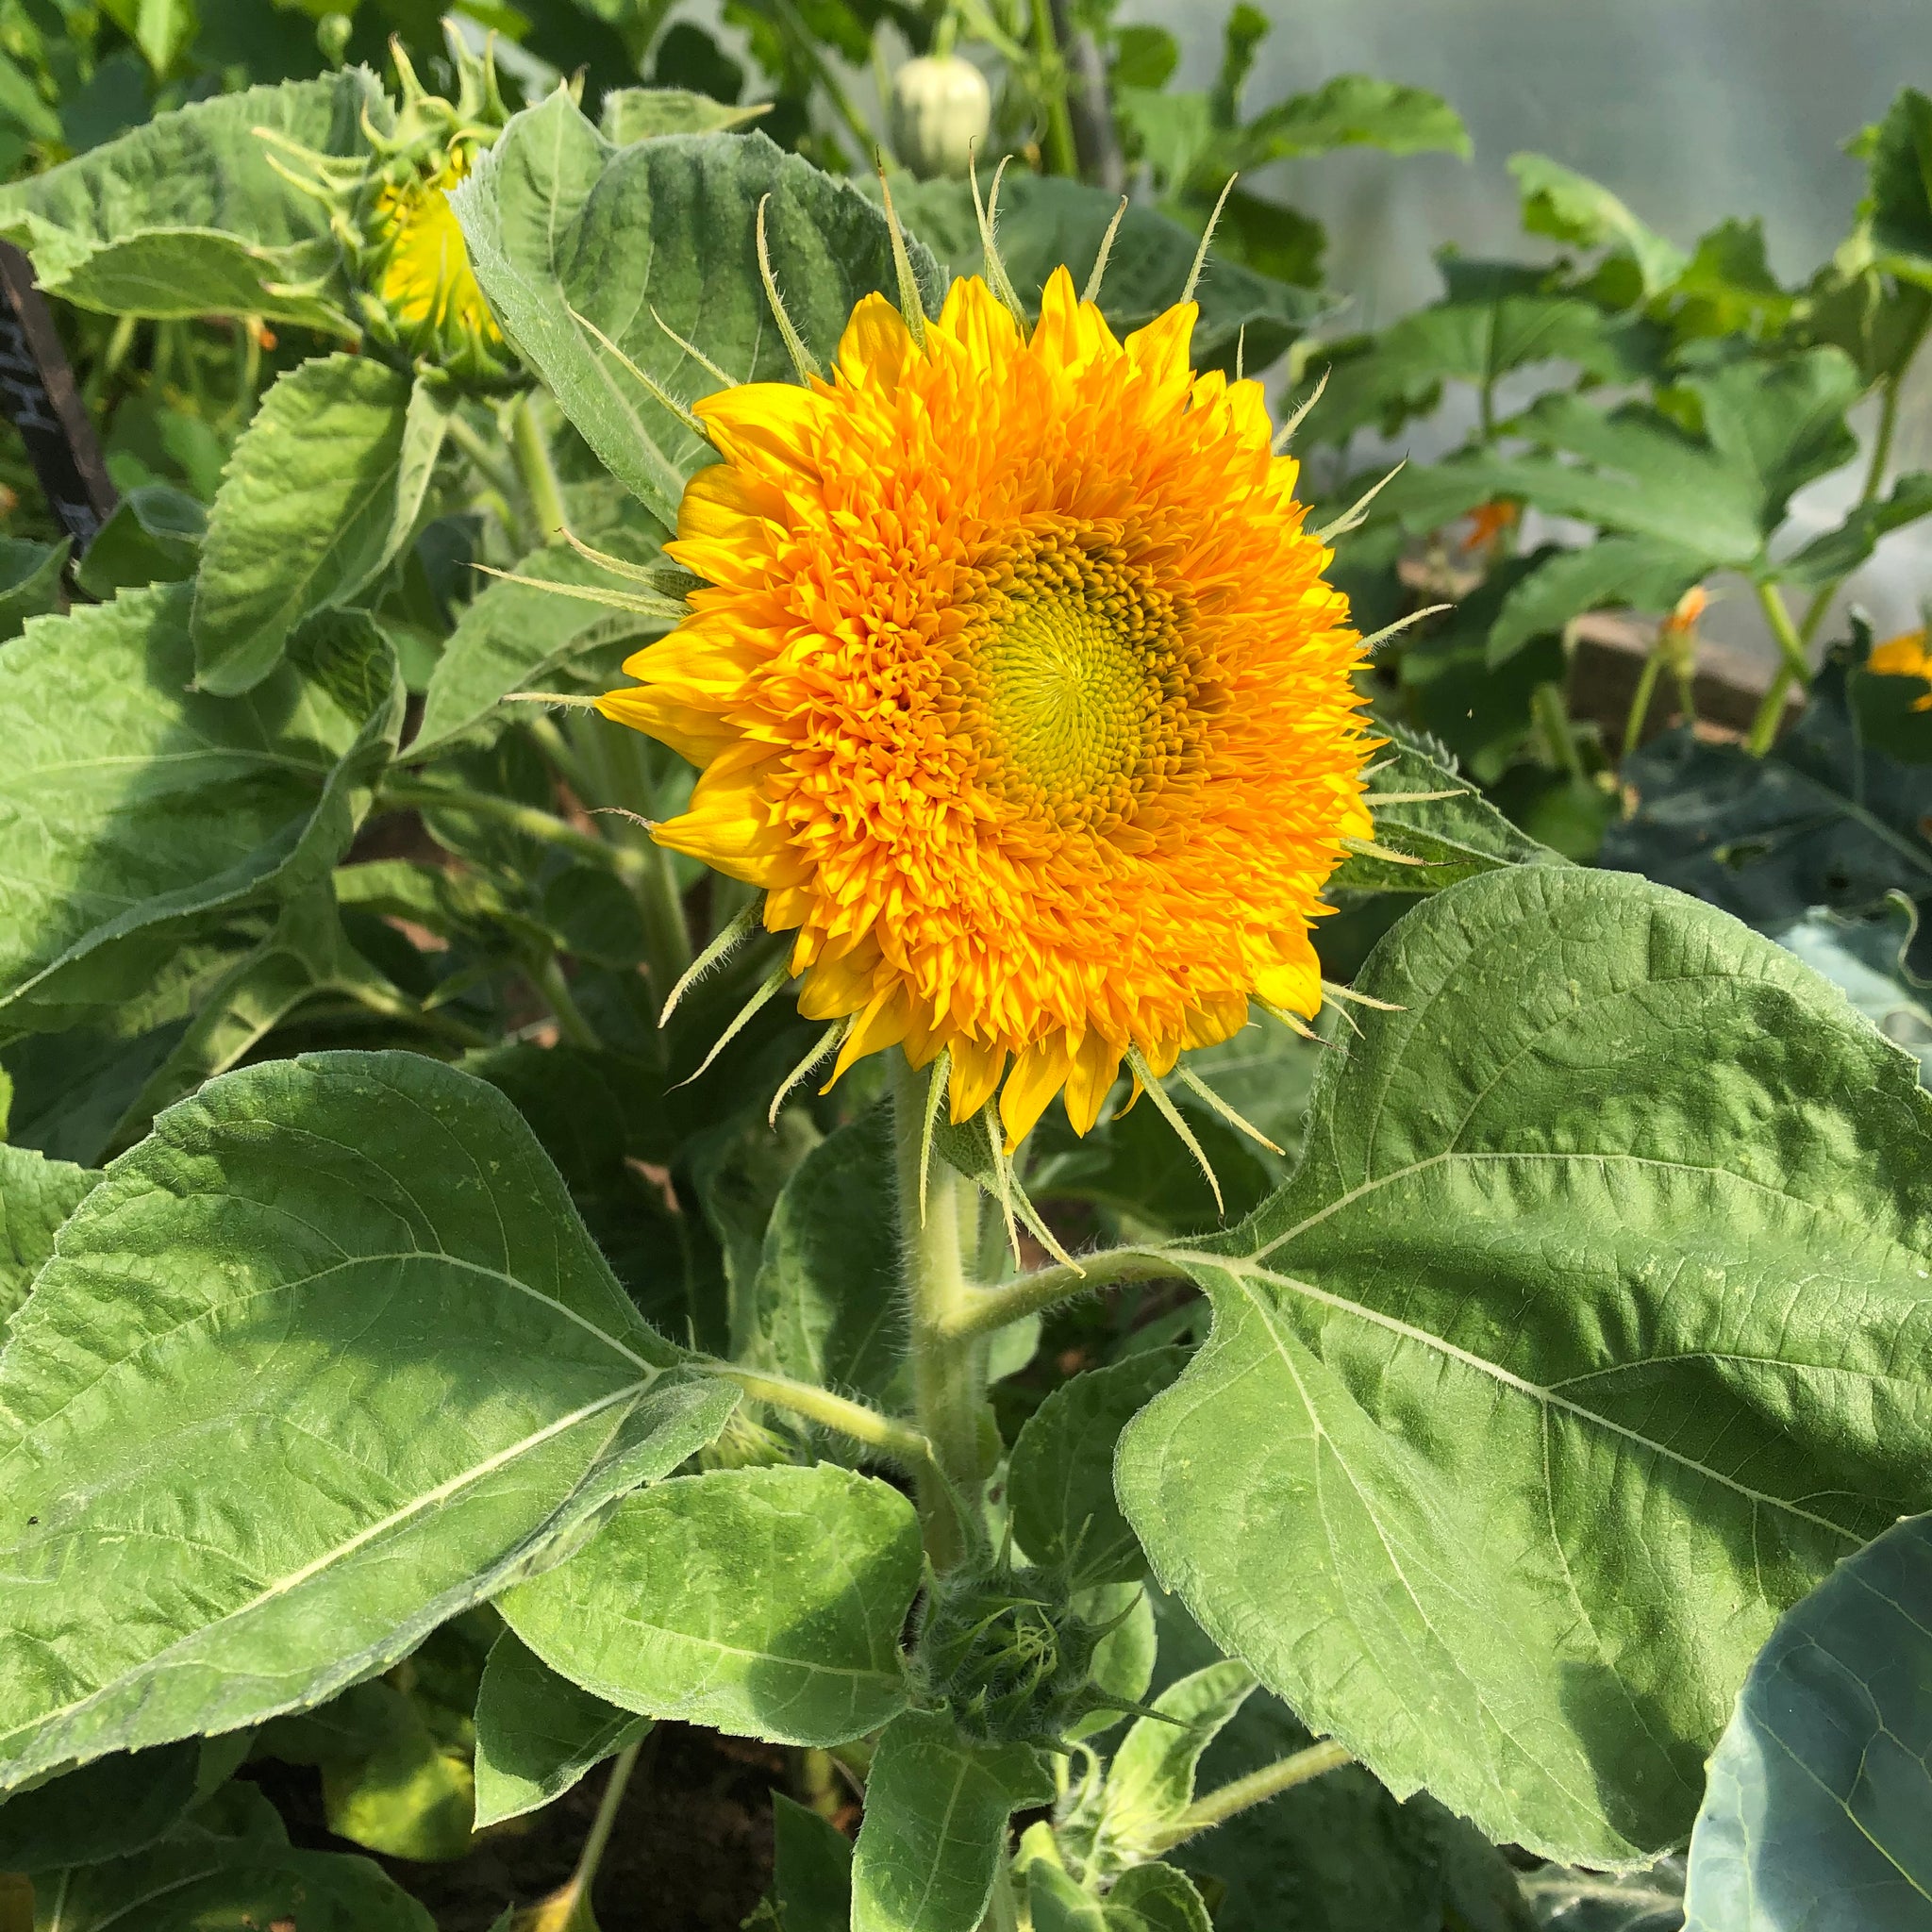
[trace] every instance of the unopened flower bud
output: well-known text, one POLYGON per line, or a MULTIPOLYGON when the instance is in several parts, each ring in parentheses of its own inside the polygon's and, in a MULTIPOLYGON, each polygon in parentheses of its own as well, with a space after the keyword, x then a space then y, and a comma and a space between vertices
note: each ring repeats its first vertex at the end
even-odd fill
POLYGON ((976 66, 957 55, 917 57, 904 64, 893 77, 891 107, 894 145, 901 159, 920 177, 966 177, 975 148, 984 146, 991 124, 991 99, 988 83, 976 66))

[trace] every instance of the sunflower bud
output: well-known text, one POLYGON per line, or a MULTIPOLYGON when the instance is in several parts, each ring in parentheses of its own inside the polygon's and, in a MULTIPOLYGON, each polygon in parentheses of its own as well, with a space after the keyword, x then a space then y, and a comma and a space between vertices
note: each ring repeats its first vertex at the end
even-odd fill
POLYGON ((521 379, 471 267, 461 231, 447 197, 499 134, 508 117, 489 55, 478 58, 452 29, 448 44, 459 84, 454 103, 425 91, 399 45, 393 50, 404 97, 389 129, 364 119, 367 156, 351 158, 319 155, 276 137, 271 160, 286 177, 328 207, 366 335, 373 345, 421 370, 441 372, 473 388, 497 388, 521 379))
POLYGON ((991 1742, 1057 1743, 1069 1724, 1096 1705, 1091 1683, 1095 1650, 1114 1624, 1090 1624, 1074 1611, 1058 1578, 1037 1569, 977 1569, 953 1573, 938 1580, 925 1607, 916 1655, 929 1692, 948 1705, 963 1734, 991 1742))
POLYGON ((976 145, 983 146, 991 127, 991 101, 988 83, 976 66, 955 54, 911 58, 899 69, 892 82, 891 109, 894 146, 901 158, 922 178, 967 176, 976 145))

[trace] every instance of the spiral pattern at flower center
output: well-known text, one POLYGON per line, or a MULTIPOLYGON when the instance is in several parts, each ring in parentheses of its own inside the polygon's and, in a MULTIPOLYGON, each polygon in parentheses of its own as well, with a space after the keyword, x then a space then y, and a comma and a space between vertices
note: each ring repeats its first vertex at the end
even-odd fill
POLYGON ((1059 824, 1101 829, 1131 815, 1150 787, 1183 765, 1199 719, 1190 711, 1197 693, 1182 629, 1171 598, 1111 548, 1057 532, 1034 543, 1001 572, 970 657, 972 730, 981 748, 982 776, 1006 800, 1059 824))

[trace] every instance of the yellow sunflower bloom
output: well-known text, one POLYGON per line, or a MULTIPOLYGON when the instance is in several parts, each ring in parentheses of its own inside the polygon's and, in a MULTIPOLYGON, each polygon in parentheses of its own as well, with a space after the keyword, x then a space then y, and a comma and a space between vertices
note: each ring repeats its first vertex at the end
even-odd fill
MULTIPOLYGON (((1875 646, 1871 652, 1866 668, 1873 674, 1914 677, 1932 685, 1932 654, 1927 651, 1928 631, 1922 629, 1897 636, 1875 646)), ((1915 700, 1910 708, 1915 711, 1932 710, 1932 687, 1915 700)))
POLYGON ((659 841, 765 890, 765 926, 796 935, 790 958, 806 1017, 847 1023, 833 1078, 859 1057, 901 1043, 915 1067, 946 1051, 952 1118, 968 1120, 996 1092, 1010 1148, 1060 1091, 1075 1131, 1091 1128, 1125 1057, 1163 1075, 1183 1049, 1223 1041, 1246 1024, 1250 999, 1312 1017, 1322 995, 1309 925, 1345 840, 1370 836, 1362 770, 1372 745, 1351 677, 1363 659, 1344 597, 1322 577, 1332 554, 1304 525, 1293 460, 1274 456, 1260 386, 1190 370, 1191 301, 1120 341, 1058 271, 1029 338, 978 278, 957 282, 921 346, 886 299, 869 295, 849 319, 831 381, 735 387, 694 406, 723 459, 688 485, 671 557, 706 581, 680 627, 625 665, 640 685, 603 697, 604 715, 662 740, 704 769, 688 813, 656 828, 659 841))

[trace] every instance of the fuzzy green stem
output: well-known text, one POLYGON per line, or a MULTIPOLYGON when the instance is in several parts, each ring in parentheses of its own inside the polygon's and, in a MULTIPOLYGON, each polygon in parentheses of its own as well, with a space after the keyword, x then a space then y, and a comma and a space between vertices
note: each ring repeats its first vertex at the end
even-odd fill
POLYGON ((376 809, 444 810, 487 819, 525 837, 552 845, 587 861, 611 867, 632 885, 639 883, 643 863, 641 855, 583 831, 553 814, 495 794, 465 787, 394 783, 385 786, 378 797, 376 809))
POLYGON ((1079 167, 1067 92, 1066 64, 1054 29, 1050 0, 1033 0, 1032 9, 1035 50, 1035 80, 1044 107, 1043 158, 1049 173, 1078 178, 1079 167))
POLYGON ((1325 1740, 1222 1787, 1192 1803, 1160 1832, 1157 1848, 1163 1852, 1274 1796, 1351 1761, 1351 1753, 1333 1740, 1325 1740))
POLYGON ((530 391, 515 408, 510 443, 521 481, 529 501, 540 543, 553 542, 568 524, 561 488, 536 410, 536 391, 530 391))
POLYGON ((817 1386, 721 1361, 692 1364, 708 1373, 737 1382, 751 1397, 798 1415, 896 1459, 916 1474, 933 1467, 932 1443, 919 1430, 817 1386))
POLYGON ((938 1572, 954 1567, 968 1554, 969 1538, 961 1510, 976 1524, 982 1507, 980 1416, 984 1402, 984 1348, 958 1331, 959 1314, 975 1291, 966 1280, 960 1241, 960 1189, 967 1184, 942 1159, 931 1162, 921 1195, 924 1080, 898 1056, 894 1094, 896 1191, 916 1419, 935 1458, 919 1474, 918 1497, 928 1557, 938 1572))
POLYGON ((1078 1266, 1059 1265, 1042 1269, 993 1289, 970 1289, 958 1302, 944 1327, 947 1335, 958 1341, 986 1337, 998 1329, 1099 1289, 1138 1281, 1174 1278, 1180 1272, 1174 1257, 1156 1249, 1115 1248, 1083 1257, 1078 1266))

